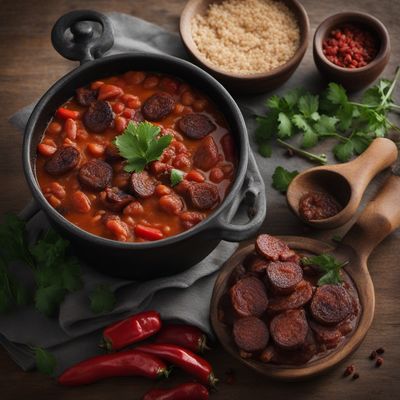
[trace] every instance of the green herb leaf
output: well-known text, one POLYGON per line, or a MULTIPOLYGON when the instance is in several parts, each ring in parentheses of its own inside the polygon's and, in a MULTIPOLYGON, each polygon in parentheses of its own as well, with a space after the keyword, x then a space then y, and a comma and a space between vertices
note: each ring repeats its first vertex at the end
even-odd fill
POLYGON ((329 83, 326 96, 328 100, 337 105, 342 105, 347 104, 348 100, 348 98, 345 90, 341 85, 331 82, 333 83, 329 83))
POLYGON ((319 100, 318 96, 314 96, 309 93, 306 94, 302 96, 301 96, 298 102, 298 106, 299 110, 306 118, 310 118, 315 119, 311 117, 318 111, 319 104, 319 100))
POLYGON ((354 151, 354 146, 353 141, 349 140, 345 142, 337 144, 334 148, 333 151, 335 156, 339 161, 344 162, 348 161, 352 156, 354 151))
POLYGON ((61 276, 63 288, 70 292, 74 292, 82 288, 83 284, 82 279, 80 267, 78 260, 74 258, 70 258, 63 263, 61 267, 61 276))
POLYGON ((336 260, 334 256, 327 254, 320 254, 322 255, 307 257, 302 257, 301 261, 303 265, 318 266, 324 273, 318 281, 318 285, 321 286, 327 284, 341 284, 342 280, 340 273, 341 268, 347 264, 347 262, 341 263, 336 260))
POLYGON ((272 152, 272 148, 270 143, 269 142, 265 142, 260 144, 259 143, 258 150, 260 155, 266 158, 272 157, 271 156, 272 152))
POLYGON ((185 174, 183 171, 177 169, 173 169, 172 168, 170 178, 172 187, 173 186, 175 186, 181 182, 182 182, 183 179, 185 174))
POLYGON ((104 313, 112 311, 114 308, 116 303, 116 299, 114 294, 108 285, 103 285, 101 284, 96 286, 90 296, 90 307, 92 311, 96 314, 104 313))
POLYGON ((51 285, 53 286, 42 287, 38 287, 35 296, 35 303, 36 309, 44 314, 48 317, 54 316, 58 311, 60 305, 64 299, 66 292, 64 288, 57 285, 51 285))
POLYGON ((322 115, 318 122, 317 121, 314 125, 314 130, 321 136, 330 136, 336 132, 336 127, 334 126, 338 123, 338 118, 334 117, 330 117, 326 115, 322 115))
POLYGON ((166 135, 159 137, 160 131, 159 127, 148 122, 135 123, 130 121, 127 127, 121 135, 117 136, 114 142, 118 149, 121 156, 126 159, 126 163, 124 167, 125 171, 130 172, 141 172, 147 164, 158 159, 164 150, 172 141, 172 135, 166 135))
POLYGON ((54 355, 51 353, 40 347, 33 347, 33 348, 35 359, 36 366, 39 372, 40 372, 47 375, 53 376, 55 372, 56 364, 57 366, 57 361, 54 355))
POLYGON ((282 139, 289 137, 292 135, 292 124, 289 117, 284 113, 280 112, 278 116, 278 122, 279 120, 278 129, 278 137, 282 139))
POLYGON ((296 170, 291 172, 280 166, 276 167, 276 168, 272 177, 272 185, 274 188, 282 193, 285 193, 290 183, 298 173, 298 171, 296 170))

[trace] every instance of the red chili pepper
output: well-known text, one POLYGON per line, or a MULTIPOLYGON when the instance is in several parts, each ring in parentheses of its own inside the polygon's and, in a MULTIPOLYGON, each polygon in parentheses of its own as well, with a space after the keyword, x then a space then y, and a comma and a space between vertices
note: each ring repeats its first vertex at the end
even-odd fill
POLYGON ((154 389, 145 394, 143 400, 202 400, 209 400, 209 393, 207 388, 200 384, 196 383, 187 383, 168 389, 154 389))
POLYGON ((57 117, 64 119, 66 119, 70 118, 75 120, 79 118, 80 114, 79 111, 75 111, 61 107, 59 108, 58 108, 56 113, 57 117))
POLYGON ((162 328, 158 334, 155 340, 158 343, 169 343, 178 345, 184 347, 197 353, 201 353, 210 348, 206 345, 207 337, 200 329, 194 326, 181 324, 170 324, 162 328))
POLYGON ((108 351, 121 349, 126 346, 147 338, 158 332, 162 325, 159 313, 152 311, 147 311, 132 316, 124 320, 118 322, 106 328, 103 333, 103 344, 99 347, 105 347, 108 351))
POLYGON ((137 347, 136 349, 143 352, 157 356, 181 368, 198 379, 202 383, 206 385, 214 386, 218 380, 215 377, 210 364, 205 360, 191 351, 175 345, 173 344, 150 344, 137 347))
POLYGON ((141 376, 153 379, 161 377, 168 377, 170 372, 165 362, 154 355, 148 354, 135 350, 129 350, 127 351, 97 356, 83 361, 68 369, 58 378, 58 382, 62 385, 71 386, 76 386, 88 384, 110 377, 119 376, 141 376))
POLYGON ((138 224, 134 227, 135 235, 147 240, 151 241, 158 240, 162 239, 164 235, 163 235, 162 231, 156 228, 154 228, 138 224))

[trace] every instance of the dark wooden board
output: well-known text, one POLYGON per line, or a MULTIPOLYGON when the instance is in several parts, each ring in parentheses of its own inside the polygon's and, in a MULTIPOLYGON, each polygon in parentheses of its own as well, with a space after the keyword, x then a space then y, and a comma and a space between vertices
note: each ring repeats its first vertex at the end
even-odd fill
MULTIPOLYGON (((185 2, 181 0, 160 1, 156 0, 88 0, 83 2, 76 0, 54 0, 50 2, 38 0, 0 0, 0 53, 2 57, 0 65, 0 176, 1 180, 0 211, 2 215, 7 211, 16 211, 23 207, 30 197, 23 175, 20 158, 22 136, 8 124, 7 119, 12 113, 39 97, 49 86, 72 68, 74 64, 64 59, 53 50, 50 41, 50 32, 53 24, 60 15, 73 9, 88 8, 104 11, 117 11, 132 14, 157 24, 171 31, 177 31, 180 12, 185 2)), ((222 380, 218 391, 211 396, 215 399, 236 400, 243 399, 250 395, 255 400, 268 398, 325 399, 347 399, 358 400, 396 398, 400 390, 400 348, 398 342, 400 331, 400 275, 398 267, 398 252, 400 237, 398 233, 386 239, 372 255, 369 262, 376 292, 376 315, 370 331, 362 345, 348 362, 325 375, 307 382, 289 383, 274 382, 246 368, 217 346, 206 357, 215 365, 216 373, 222 380), (377 370, 367 358, 371 350, 381 346, 386 349, 384 366, 377 370), (360 374, 360 379, 356 381, 341 378, 343 370, 349 362, 355 364, 360 374), (224 382, 225 374, 230 368, 235 371, 236 383, 230 384, 224 382)), ((5 400, 31 398, 39 399, 110 400, 118 397, 122 399, 139 399, 154 383, 139 378, 118 378, 87 387, 75 389, 60 388, 50 379, 35 372, 23 373, 8 356, 4 350, 0 349, 0 380, 1 398, 5 400)), ((312 33, 318 23, 328 15, 345 10, 367 11, 381 19, 389 29, 392 39, 392 55, 389 66, 385 69, 385 76, 392 76, 396 65, 400 62, 400 44, 397 39, 400 34, 400 8, 398 2, 391 0, 374 1, 370 0, 336 1, 303 0, 311 21, 312 33)), ((336 233, 342 234, 348 226, 335 231, 323 232, 311 231, 298 222, 286 206, 285 199, 272 194, 268 186, 274 165, 267 160, 260 164, 266 177, 270 201, 264 230, 274 234, 309 235, 316 238, 328 240, 336 233)), ((310 46, 299 69, 285 87, 321 84, 312 59, 310 46)), ((175 370, 172 378, 165 384, 173 385, 188 379, 182 372, 175 370)), ((376 180, 368 192, 367 197, 376 190, 376 180)), ((295 162, 283 159, 281 165, 295 162)))

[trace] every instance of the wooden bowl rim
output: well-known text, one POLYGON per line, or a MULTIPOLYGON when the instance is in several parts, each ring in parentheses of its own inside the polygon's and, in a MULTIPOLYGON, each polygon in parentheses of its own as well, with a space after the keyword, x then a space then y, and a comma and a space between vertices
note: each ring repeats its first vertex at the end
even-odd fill
MULTIPOLYGON (((234 73, 230 73, 218 67, 211 63, 201 54, 196 45, 191 34, 191 21, 194 16, 193 9, 200 4, 209 0, 189 0, 186 4, 181 14, 179 28, 181 37, 186 47, 195 59, 211 71, 224 78, 247 81, 277 77, 283 75, 298 65, 304 56, 308 46, 310 31, 310 24, 308 15, 303 5, 297 0, 285 0, 285 3, 291 11, 297 9, 296 17, 300 31, 300 44, 293 56, 284 64, 277 67, 267 72, 262 72, 246 75, 234 73), (286 3, 291 3, 290 5, 286 3)), ((219 0, 211 0, 212 3, 219 0)))

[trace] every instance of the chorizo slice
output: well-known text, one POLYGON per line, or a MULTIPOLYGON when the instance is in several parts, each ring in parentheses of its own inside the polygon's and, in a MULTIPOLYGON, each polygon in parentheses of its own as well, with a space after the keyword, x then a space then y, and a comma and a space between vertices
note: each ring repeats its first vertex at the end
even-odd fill
POLYGON ((154 178, 149 175, 147 171, 143 171, 141 172, 135 172, 131 174, 130 183, 130 189, 131 193, 137 196, 137 197, 145 199, 150 197, 154 194, 157 183, 154 178))
POLYGON ((230 292, 231 303, 233 308, 237 315, 241 317, 254 316, 259 316, 265 312, 268 306, 268 300, 265 287, 262 281, 256 277, 250 276, 239 280, 235 285, 231 287, 230 292))
POLYGON ((267 346, 269 339, 269 333, 267 325, 260 319, 256 317, 252 316, 251 317, 247 317, 236 320, 233 326, 233 335, 235 343, 238 347, 246 352, 255 352, 263 350, 267 346))
POLYGON ((175 101, 173 97, 168 93, 164 92, 156 93, 147 99, 143 104, 141 109, 143 114, 144 118, 150 121, 158 121, 165 117, 172 112, 175 106, 175 101))
POLYGON ((75 98, 79 105, 84 106, 88 106, 92 103, 97 100, 97 98, 98 90, 91 89, 87 88, 80 88, 76 90, 76 93, 75 98))
POLYGON ((96 100, 90 104, 88 109, 83 115, 82 119, 83 123, 87 129, 93 132, 100 133, 106 130, 112 123, 114 118, 112 109, 110 105, 107 101, 100 100, 96 100))
POLYGON ((99 195, 105 207, 111 211, 117 212, 120 211, 133 201, 134 197, 128 194, 121 190, 117 187, 106 187, 104 191, 99 195))
POLYGON ((294 350, 303 347, 305 343, 309 328, 304 309, 295 309, 293 310, 288 310, 274 317, 270 324, 270 333, 273 340, 278 347, 284 350, 294 350))
POLYGON ((295 255, 295 252, 291 250, 285 242, 273 236, 266 234, 262 234, 257 237, 256 242, 256 249, 260 255, 264 256, 267 259, 273 261, 287 261, 292 260, 295 255))
POLYGON ((324 325, 335 325, 347 318, 352 313, 352 298, 347 290, 343 286, 330 284, 318 287, 311 301, 310 310, 312 315, 315 320, 324 325))
POLYGON ((191 203, 196 209, 201 210, 208 210, 214 207, 219 201, 219 193, 218 189, 215 185, 205 182, 201 183, 194 183, 189 186, 187 192, 189 198, 191 203))
POLYGON ((212 136, 206 136, 202 141, 196 151, 193 158, 193 165, 198 168, 204 171, 208 171, 216 165, 219 159, 219 155, 217 146, 212 136))
POLYGON ((201 139, 216 129, 216 125, 204 114, 192 113, 193 114, 188 114, 179 119, 178 123, 178 127, 180 131, 188 137, 194 139, 201 139))
POLYGON ((76 148, 71 146, 67 146, 60 149, 55 152, 52 157, 47 160, 44 167, 47 173, 54 176, 58 176, 66 173, 70 171, 76 167, 79 163, 80 159, 80 152, 76 148))
POLYGON ((112 143, 108 145, 107 145, 104 152, 105 160, 109 163, 120 161, 124 160, 123 159, 123 158, 119 153, 119 151, 116 145, 112 143))
POLYGON ((270 262, 266 270, 266 275, 270 286, 275 293, 285 295, 292 293, 297 285, 303 278, 303 273, 302 269, 299 264, 291 262, 285 262, 277 261, 275 262, 270 262))
POLYGON ((316 341, 326 347, 326 349, 330 349, 334 348, 338 345, 340 341, 343 336, 340 330, 336 327, 329 327, 321 325, 313 321, 310 321, 310 327, 314 334, 316 341))
POLYGON ((265 272, 268 266, 269 262, 262 257, 256 253, 250 253, 250 254, 246 256, 243 262, 244 267, 250 272, 258 274, 261 273, 265 272))
POLYGON ((291 309, 295 309, 301 307, 310 301, 313 294, 313 289, 310 283, 306 280, 302 280, 295 288, 295 289, 291 294, 284 296, 274 296, 269 299, 268 312, 274 313, 283 311, 291 309))
POLYGON ((113 173, 112 167, 107 163, 101 160, 97 159, 93 159, 85 163, 80 169, 78 175, 79 182, 84 186, 89 189, 95 191, 101 191, 111 184, 113 173))

